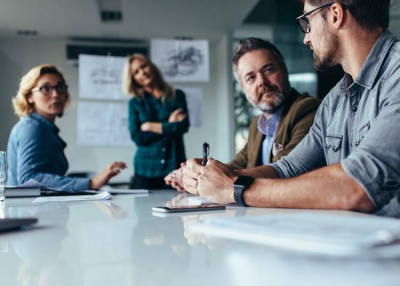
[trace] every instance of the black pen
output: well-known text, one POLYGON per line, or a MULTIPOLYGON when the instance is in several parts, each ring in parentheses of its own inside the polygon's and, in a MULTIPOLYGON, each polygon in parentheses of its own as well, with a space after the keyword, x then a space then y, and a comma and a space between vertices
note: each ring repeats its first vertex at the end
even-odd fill
POLYGON ((204 167, 207 163, 207 159, 209 154, 209 150, 210 148, 208 143, 204 142, 203 145, 203 157, 202 164, 204 167))

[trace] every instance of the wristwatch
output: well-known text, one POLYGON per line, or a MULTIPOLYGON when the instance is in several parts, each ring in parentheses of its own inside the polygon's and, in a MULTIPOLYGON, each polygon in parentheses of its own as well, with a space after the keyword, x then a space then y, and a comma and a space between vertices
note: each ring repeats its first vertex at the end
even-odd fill
POLYGON ((234 191, 234 196, 236 203, 240 206, 247 206, 244 201, 243 196, 244 191, 251 185, 254 180, 252 177, 246 176, 239 176, 237 180, 235 181, 233 185, 234 191))

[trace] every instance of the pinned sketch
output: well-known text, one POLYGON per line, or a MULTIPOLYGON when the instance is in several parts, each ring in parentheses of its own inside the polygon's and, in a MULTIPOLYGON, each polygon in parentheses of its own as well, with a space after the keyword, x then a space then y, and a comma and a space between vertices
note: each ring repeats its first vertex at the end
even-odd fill
POLYGON ((155 39, 151 41, 151 58, 153 62, 161 71, 166 81, 175 82, 183 82, 187 81, 200 82, 209 82, 209 58, 208 41, 202 40, 169 40, 155 39))
POLYGON ((122 92, 122 84, 123 68, 127 58, 122 57, 106 56, 80 55, 79 58, 79 94, 80 98, 87 99, 121 100, 128 100, 128 97, 122 92))
POLYGON ((77 145, 98 146, 133 146, 134 144, 130 137, 128 126, 128 103, 91 102, 80 101, 78 105, 77 132, 77 145))
POLYGON ((186 96, 187 106, 189 113, 189 118, 191 127, 201 127, 201 123, 202 123, 201 119, 202 105, 202 88, 194 87, 185 87, 177 86, 176 89, 180 89, 184 92, 186 96))

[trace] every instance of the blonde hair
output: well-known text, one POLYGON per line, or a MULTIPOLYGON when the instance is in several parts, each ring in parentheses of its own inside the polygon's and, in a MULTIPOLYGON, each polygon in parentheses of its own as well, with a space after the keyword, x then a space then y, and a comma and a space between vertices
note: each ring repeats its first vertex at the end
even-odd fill
MULTIPOLYGON (((36 85, 41 76, 48 74, 54 74, 60 77, 63 83, 66 84, 63 74, 59 71, 57 67, 49 64, 43 64, 33 68, 26 74, 21 78, 17 95, 12 99, 15 114, 20 118, 33 113, 35 110, 33 104, 29 103, 28 97, 31 93, 31 91, 36 85)), ((67 107, 71 104, 71 99, 69 94, 67 91, 67 99, 65 107, 67 107)))
POLYGON ((124 93, 131 95, 135 97, 143 97, 144 93, 144 88, 135 81, 131 71, 131 65, 133 61, 138 59, 143 61, 150 66, 153 77, 154 83, 156 88, 160 89, 164 97, 175 97, 175 89, 171 86, 167 84, 163 78, 161 73, 159 69, 145 56, 141 54, 136 54, 129 56, 125 64, 123 74, 123 89, 124 93))

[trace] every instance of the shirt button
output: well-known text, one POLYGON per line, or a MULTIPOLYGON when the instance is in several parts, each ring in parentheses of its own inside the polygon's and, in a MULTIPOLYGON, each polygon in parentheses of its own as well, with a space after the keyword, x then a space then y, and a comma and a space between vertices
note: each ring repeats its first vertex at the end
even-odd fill
POLYGON ((166 150, 166 148, 162 148, 162 152, 165 152, 166 150))
POLYGON ((352 109, 353 112, 356 112, 357 111, 357 107, 353 106, 352 109))
POLYGON ((161 164, 164 164, 165 162, 165 160, 163 158, 161 161, 161 164))

